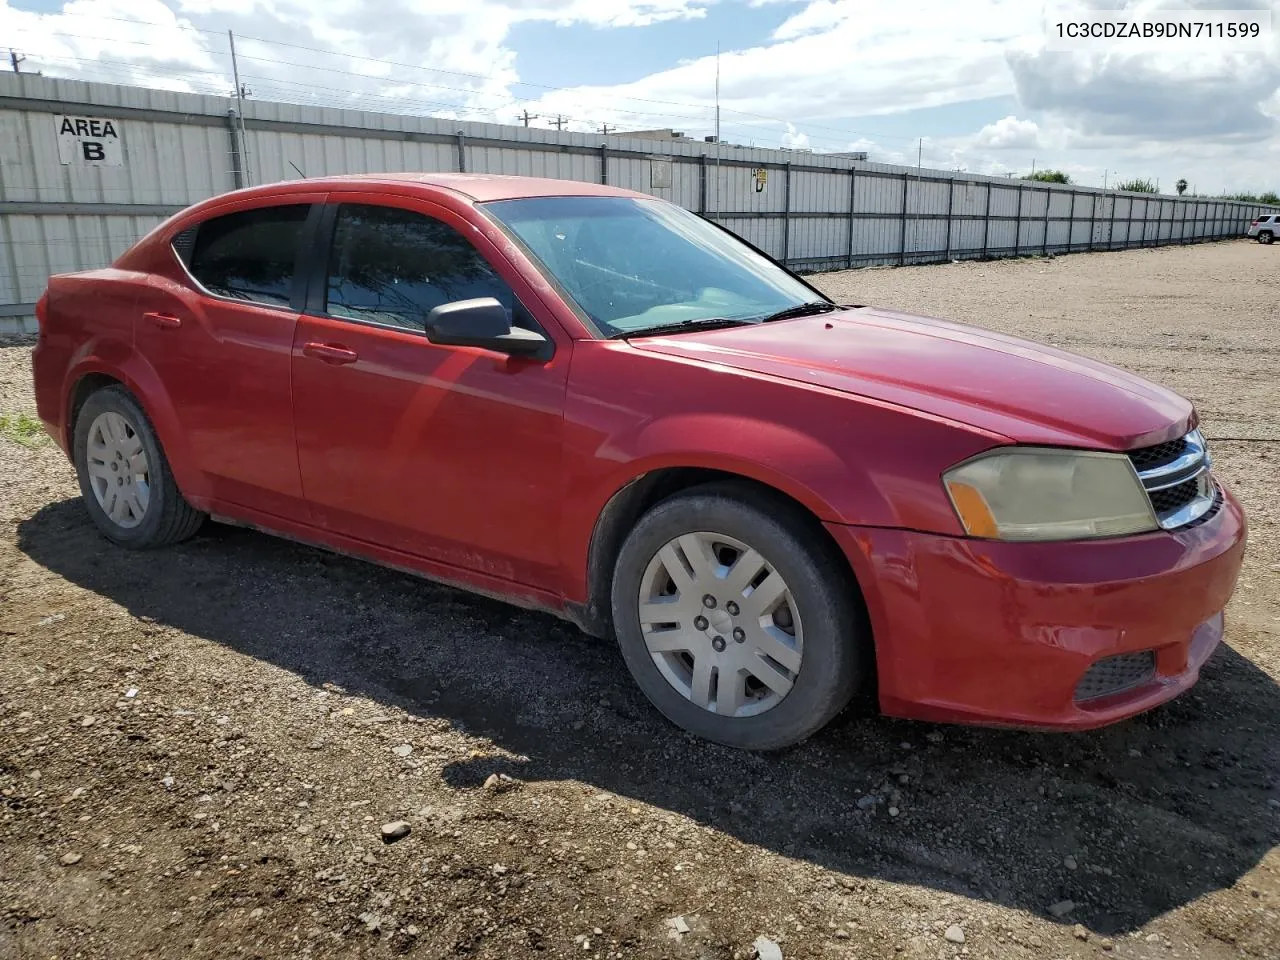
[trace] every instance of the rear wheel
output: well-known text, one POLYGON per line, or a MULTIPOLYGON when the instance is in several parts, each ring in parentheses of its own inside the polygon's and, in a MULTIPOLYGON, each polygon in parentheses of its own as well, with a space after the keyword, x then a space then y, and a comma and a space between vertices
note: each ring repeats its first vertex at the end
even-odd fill
POLYGON ((1272 231, 1261 231, 1258 236, 1258 241, 1263 244, 1272 244, 1274 237, 1272 231))
POLYGON ((141 549, 168 545, 188 538, 196 532, 206 516, 187 504, 178 489, 150 422, 134 397, 121 386, 110 386, 93 393, 83 404, 76 419, 73 452, 83 501, 93 522, 109 539, 124 546, 141 549))
POLYGON ((697 488, 663 502, 642 517, 623 544, 615 570, 612 595, 613 621, 623 656, 641 689, 668 719, 696 735, 734 747, 757 750, 779 749, 806 739, 841 712, 869 672, 870 640, 856 591, 833 548, 812 519, 730 483, 697 488))

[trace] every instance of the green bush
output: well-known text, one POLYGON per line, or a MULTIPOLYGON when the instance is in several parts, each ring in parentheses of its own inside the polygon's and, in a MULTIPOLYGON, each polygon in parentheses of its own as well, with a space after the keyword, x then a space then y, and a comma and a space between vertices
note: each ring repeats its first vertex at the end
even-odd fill
POLYGON ((1048 183, 1071 184, 1070 176, 1064 172, 1056 170, 1042 170, 1023 176, 1023 180, 1044 182, 1048 183))

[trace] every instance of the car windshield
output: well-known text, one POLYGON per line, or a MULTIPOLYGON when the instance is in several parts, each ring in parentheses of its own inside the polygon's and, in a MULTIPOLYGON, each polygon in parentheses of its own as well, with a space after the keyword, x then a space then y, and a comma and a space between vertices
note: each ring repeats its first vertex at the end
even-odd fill
POLYGON ((817 300, 813 290, 726 232, 681 207, 662 201, 631 198, 579 196, 519 199, 486 203, 485 208, 518 237, 584 314, 607 336, 624 336, 662 328, 666 332, 720 320, 754 322, 817 300))

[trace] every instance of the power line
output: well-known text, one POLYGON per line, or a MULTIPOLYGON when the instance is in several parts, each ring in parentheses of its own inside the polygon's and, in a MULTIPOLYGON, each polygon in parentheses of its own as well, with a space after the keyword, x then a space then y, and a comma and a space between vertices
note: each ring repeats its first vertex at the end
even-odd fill
MULTIPOLYGON (((500 98, 498 102, 482 105, 381 93, 344 87, 330 87, 306 81, 244 73, 241 81, 253 81, 260 97, 274 97, 287 102, 352 109, 372 109, 414 115, 414 109, 427 112, 449 111, 459 114, 459 119, 480 119, 499 116, 501 107, 522 102, 519 98, 500 98)), ((32 53, 51 62, 65 62, 91 65, 95 72, 107 74, 112 82, 145 83, 159 79, 178 80, 196 93, 218 96, 235 96, 229 71, 190 69, 183 72, 157 70, 150 64, 53 54, 32 53)), ((330 72, 365 82, 376 82, 396 86, 439 88, 440 85, 389 78, 379 78, 326 68, 330 72)), ((668 114, 623 109, 616 112, 637 118, 637 123, 651 123, 655 120, 671 120, 668 114)), ((560 113, 557 129, 563 130, 572 121, 594 128, 593 121, 560 113)), ((755 125, 732 122, 727 127, 744 126, 755 135, 759 132, 755 125)), ((445 87, 449 91, 475 96, 477 91, 445 87)), ((815 135, 813 141, 841 142, 815 135)), ((498 94, 481 94, 489 98, 498 98, 498 94)), ((530 120, 541 118, 535 114, 527 114, 530 120)), ((290 64, 306 70, 307 64, 290 64)), ((617 133, 616 127, 608 132, 617 133)))
MULTIPOLYGON (((49 62, 65 61, 121 68, 137 73, 159 73, 149 64, 144 64, 133 61, 104 60, 96 57, 78 57, 61 54, 46 54, 34 52, 30 56, 49 62)), ((193 67, 164 71, 172 78, 186 80, 195 75, 220 77, 224 81, 218 88, 230 86, 224 82, 229 80, 228 74, 217 70, 205 70, 193 67)))
MULTIPOLYGON (((260 96, 272 94, 271 88, 295 87, 299 90, 283 90, 275 95, 287 101, 352 108, 374 100, 390 112, 406 112, 406 108, 458 111, 464 114, 489 114, 497 116, 501 107, 522 102, 519 98, 504 98, 496 94, 480 94, 476 91, 419 82, 375 77, 327 68, 317 68, 364 82, 377 82, 398 86, 438 88, 473 96, 496 98, 496 102, 484 106, 451 101, 383 94, 343 87, 331 87, 303 81, 245 73, 241 79, 254 81, 258 86, 260 96), (316 91, 327 92, 335 96, 318 96, 316 91)), ((150 66, 130 61, 119 61, 54 54, 38 54, 50 62, 66 61, 93 65, 95 69, 127 82, 139 82, 139 78, 157 74, 150 66)), ((232 85, 227 72, 192 68, 183 73, 168 71, 168 78, 179 80, 205 94, 224 95, 232 85), (206 81, 203 77, 214 77, 215 81, 206 81)), ((560 114, 559 130, 572 121, 590 126, 594 123, 586 118, 560 114)), ((665 114, 650 114, 623 109, 620 113, 643 118, 666 118, 665 114)), ((288 64, 303 70, 312 66, 304 64, 288 64)), ((530 120, 540 118, 535 114, 527 114, 530 120)), ((240 54, 239 59, 250 59, 240 54)))
MULTIPOLYGON (((242 39, 312 52, 410 69, 423 70, 474 79, 502 82, 512 86, 525 86, 556 92, 580 93, 581 89, 520 80, 509 81, 492 75, 449 70, 347 53, 277 40, 246 36, 242 39)), ((723 111, 776 123, 798 125, 802 123, 809 127, 860 136, 873 136, 879 139, 889 139, 911 141, 918 138, 879 134, 842 128, 820 126, 806 120, 788 120, 747 111, 724 107, 723 111)), ((666 106, 690 107, 698 109, 712 108, 712 104, 644 98, 611 92, 609 96, 631 101, 666 106)), ((683 117, 679 119, 705 119, 701 117, 683 117)))
MULTIPOLYGON (((564 93, 581 93, 582 88, 572 88, 519 80, 511 80, 490 75, 445 69, 366 56, 288 42, 244 35, 241 39, 274 46, 279 46, 348 59, 481 80, 496 81, 509 86, 522 86, 564 93)), ((791 125, 798 129, 803 127, 854 136, 907 142, 918 138, 822 125, 808 120, 789 120, 744 110, 722 107, 724 112, 766 121, 773 124, 791 125)), ((190 24, 165 24, 128 18, 98 17, 92 14, 63 13, 59 16, 74 16, 154 27, 170 27, 214 35, 220 33, 190 24)), ((709 109, 707 104, 646 98, 611 92, 611 98, 667 106, 691 107, 702 110, 709 109)), ((300 64, 289 61, 273 61, 267 58, 253 58, 263 62, 272 62, 295 67, 330 70, 309 64, 300 64)), ((123 41, 151 45, 147 41, 123 41)), ((680 119, 706 119, 702 117, 684 117, 680 119)), ((531 103, 532 98, 516 98, 531 103)), ((366 76, 349 71, 350 75, 366 76)), ((242 58, 249 59, 248 55, 241 54, 242 58)))
MULTIPOLYGON (((532 87, 558 93, 581 93, 582 88, 563 87, 519 80, 510 81, 491 75, 455 71, 370 57, 262 38, 246 36, 242 39, 345 58, 410 69, 421 70, 474 79, 503 82, 511 86, 532 87)), ((798 127, 802 124, 813 129, 820 129, 846 134, 904 141, 912 141, 918 138, 881 134, 819 125, 806 120, 788 120, 722 106, 724 112, 780 124, 798 127)), ((639 97, 610 92, 610 96, 629 101, 666 106, 688 107, 705 110, 712 109, 714 105, 682 101, 671 101, 639 97)), ((284 61, 274 61, 264 58, 252 58, 264 62, 274 62, 292 66, 312 66, 284 61)), ((673 116, 672 119, 706 120, 705 117, 673 116)), ((333 69, 329 68, 312 67, 316 69, 333 69)))
MULTIPOLYGON (((525 102, 534 102, 530 98, 508 97, 475 89, 387 77, 378 77, 338 68, 256 56, 239 53, 239 59, 306 70, 314 70, 351 78, 363 82, 439 89, 464 94, 469 97, 481 97, 496 98, 497 106, 525 102)), ((112 61, 50 53, 38 55, 52 62, 63 60, 85 63, 104 64, 112 63, 131 68, 136 72, 151 72, 146 65, 133 62, 112 61)), ((300 84, 280 78, 258 77, 257 79, 270 82, 291 83, 301 86, 314 86, 318 89, 338 90, 310 84, 300 84)), ((637 116, 664 117, 669 115, 622 109, 616 112, 637 116)), ((421 101, 415 101, 455 109, 465 105, 442 101, 421 101)), ((564 121, 576 121, 590 126, 594 122, 584 118, 560 114, 564 121)), ((226 77, 223 73, 192 68, 186 72, 204 73, 226 77)), ((340 91, 363 97, 376 96, 362 91, 340 91)), ((126 42, 137 45, 156 46, 149 41, 131 40, 126 42)), ((53 32, 51 36, 75 36, 53 32)), ((209 51, 227 57, 227 52, 209 51)), ((538 115, 530 115, 530 119, 536 119, 538 115)))

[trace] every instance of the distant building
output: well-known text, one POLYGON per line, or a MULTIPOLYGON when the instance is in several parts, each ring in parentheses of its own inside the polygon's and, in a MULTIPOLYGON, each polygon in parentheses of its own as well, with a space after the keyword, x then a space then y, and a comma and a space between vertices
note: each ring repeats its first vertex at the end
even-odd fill
POLYGON ((868 158, 868 153, 865 151, 853 151, 851 152, 840 152, 825 154, 828 156, 860 161, 866 161, 868 158))
POLYGON ((687 142, 694 142, 694 138, 686 136, 682 132, 669 128, 629 131, 617 131, 614 135, 621 137, 626 137, 639 139, 687 142))

